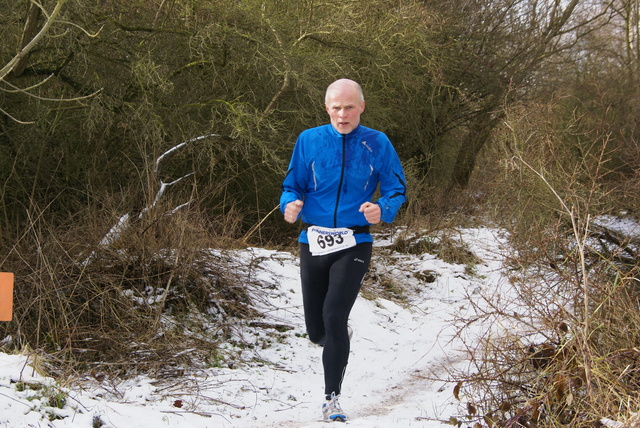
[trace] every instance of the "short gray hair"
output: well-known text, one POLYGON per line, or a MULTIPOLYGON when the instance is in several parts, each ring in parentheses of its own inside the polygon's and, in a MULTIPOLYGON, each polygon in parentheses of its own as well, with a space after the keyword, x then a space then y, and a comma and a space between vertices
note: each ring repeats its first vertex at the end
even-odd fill
POLYGON ((364 101, 364 96, 363 91, 360 85, 356 81, 349 79, 338 79, 332 83, 328 86, 325 94, 325 105, 327 102, 329 97, 329 93, 333 90, 339 85, 348 84, 352 86, 357 92, 359 96, 361 102, 364 101))

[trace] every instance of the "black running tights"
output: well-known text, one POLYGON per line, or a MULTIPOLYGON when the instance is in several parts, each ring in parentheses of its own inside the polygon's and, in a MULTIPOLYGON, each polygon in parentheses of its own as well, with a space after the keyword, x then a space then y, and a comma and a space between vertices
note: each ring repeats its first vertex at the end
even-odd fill
POLYGON ((359 243, 354 247, 334 253, 321 256, 311 256, 308 244, 300 243, 300 269, 305 319, 308 336, 313 343, 324 345, 322 358, 324 370, 325 386, 325 395, 340 394, 341 386, 348 360, 350 348, 347 323, 350 312, 358 295, 364 276, 368 270, 372 251, 372 243, 359 243))

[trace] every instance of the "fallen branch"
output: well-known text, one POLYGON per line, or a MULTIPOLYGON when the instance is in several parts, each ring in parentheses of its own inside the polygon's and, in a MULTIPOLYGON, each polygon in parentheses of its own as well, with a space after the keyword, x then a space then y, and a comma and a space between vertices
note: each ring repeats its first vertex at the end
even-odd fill
MULTIPOLYGON (((165 151, 156 160, 154 166, 154 173, 157 178, 161 175, 163 165, 176 155, 187 148, 194 143, 204 140, 211 137, 215 137, 227 140, 233 140, 229 137, 226 137, 219 134, 212 133, 193 138, 178 144, 165 151)), ((110 246, 117 241, 120 237, 129 227, 131 223, 131 213, 126 213, 120 217, 118 221, 101 240, 99 246, 105 248, 110 246)), ((168 189, 178 184, 186 179, 195 175, 195 172, 191 172, 167 183, 159 178, 159 187, 154 198, 152 203, 142 209, 136 216, 139 220, 144 214, 155 208, 168 189)), ((175 207, 166 215, 173 215, 178 211, 190 205, 194 200, 192 199, 175 207)), ((96 253, 92 252, 85 260, 83 264, 88 263, 96 253)))

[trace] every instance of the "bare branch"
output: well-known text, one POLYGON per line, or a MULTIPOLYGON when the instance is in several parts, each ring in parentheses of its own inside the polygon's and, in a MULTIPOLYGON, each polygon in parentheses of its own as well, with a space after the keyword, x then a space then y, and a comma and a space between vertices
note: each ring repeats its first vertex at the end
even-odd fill
POLYGON ((196 174, 192 172, 179 178, 168 183, 160 180, 160 187, 154 199, 153 203, 149 206, 144 208, 140 214, 140 217, 146 212, 156 207, 161 197, 163 196, 167 189, 179 183, 183 180, 196 174))
POLYGON ((13 90, 2 89, 2 91, 13 93, 21 93, 30 97, 41 100, 46 101, 67 102, 78 101, 90 98, 100 93, 103 89, 100 89, 90 94, 82 96, 70 98, 50 98, 32 94, 28 91, 41 85, 50 79, 54 75, 50 75, 44 80, 28 88, 20 88, 14 85, 7 81, 1 82, 13 88, 13 90))
POLYGON ((161 164, 169 159, 179 152, 185 149, 189 144, 211 137, 216 137, 225 139, 229 138, 219 134, 212 133, 192 138, 173 147, 166 151, 157 158, 155 164, 154 171, 157 175, 160 172, 161 164))
POLYGON ((286 68, 284 72, 283 83, 280 89, 273 97, 263 112, 263 115, 266 115, 272 111, 275 107, 278 102, 282 97, 289 89, 290 83, 290 74, 292 68, 287 54, 284 49, 284 43, 278 32, 274 27, 269 19, 263 14, 263 18, 267 23, 273 34, 280 49, 282 53, 282 58, 286 68))
POLYGON ((20 88, 14 85, 7 81, 3 81, 0 83, 3 83, 15 89, 11 90, 13 89, 2 89, 3 92, 11 93, 26 92, 36 88, 42 85, 48 81, 54 76, 50 75, 43 80, 33 85, 26 88, 20 88))
MULTIPOLYGON (((0 82, 7 85, 13 89, 0 88, 1 91, 12 93, 20 93, 41 100, 46 101, 63 102, 78 101, 90 98, 98 94, 102 89, 98 90, 91 94, 77 97, 67 98, 50 98, 34 95, 29 91, 47 82, 53 76, 49 76, 40 82, 28 88, 19 88, 5 80, 10 74, 18 76, 24 71, 29 54, 34 47, 49 31, 65 4, 69 0, 58 0, 53 11, 49 14, 39 2, 32 0, 26 21, 20 50, 0 71, 0 82), (39 32, 32 37, 30 36, 36 31, 37 21, 41 13, 46 16, 46 20, 39 32)), ((36 123, 31 121, 23 121, 18 119, 1 108, 0 112, 19 124, 31 124, 36 123)), ((95 34, 91 34, 77 25, 69 22, 64 23, 74 26, 81 29, 84 33, 90 37, 96 37, 100 30, 95 34)))
POLYGON ((78 25, 72 22, 68 21, 62 21, 61 19, 60 23, 63 23, 77 28, 83 32, 86 35, 91 38, 94 38, 98 36, 104 27, 104 25, 96 32, 95 33, 91 33, 85 29, 78 25))
POLYGON ((22 121, 14 117, 7 112, 1 108, 0 107, 0 112, 8 117, 12 120, 20 124, 26 125, 33 124, 36 122, 30 121, 31 122, 22 121))
POLYGON ((4 81, 8 74, 18 65, 19 61, 29 53, 33 48, 44 36, 49 30, 64 5, 69 0, 58 0, 58 1, 54 9, 49 16, 43 8, 40 9, 47 15, 47 19, 39 32, 0 70, 0 81, 4 81))
MULTIPOLYGON (((36 34, 38 21, 42 10, 40 6, 35 3, 31 3, 27 14, 20 44, 22 49, 28 42, 36 34)), ((13 76, 21 76, 26 67, 28 60, 28 55, 24 55, 17 63, 13 70, 13 76)))

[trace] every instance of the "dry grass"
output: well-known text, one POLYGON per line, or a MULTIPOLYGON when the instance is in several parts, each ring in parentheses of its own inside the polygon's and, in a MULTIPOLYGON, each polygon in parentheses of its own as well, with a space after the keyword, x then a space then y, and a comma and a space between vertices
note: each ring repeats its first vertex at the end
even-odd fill
POLYGON ((246 284, 222 254, 207 249, 228 246, 229 239, 217 241, 204 217, 195 210, 166 215, 150 215, 131 223, 116 240, 108 245, 97 244, 115 220, 111 219, 100 228, 91 226, 98 223, 89 212, 83 229, 81 219, 71 219, 69 227, 52 227, 44 221, 45 216, 37 216, 29 230, 11 250, 2 264, 15 272, 16 281, 14 321, 0 325, 0 337, 12 337, 6 348, 35 350, 49 355, 58 371, 100 371, 107 369, 123 375, 142 371, 154 373, 178 371, 186 364, 207 364, 207 360, 216 355, 218 345, 226 340, 234 319, 255 315, 246 284), (205 325, 217 326, 214 330, 205 331, 205 325), (194 348, 187 356, 182 351, 194 348))
POLYGON ((628 191, 636 180, 632 177, 614 176, 606 166, 611 153, 607 147, 608 137, 596 133, 582 135, 582 151, 574 150, 562 138, 567 135, 549 126, 553 121, 530 113, 520 118, 509 118, 505 131, 504 151, 493 153, 495 169, 481 174, 493 187, 486 190, 488 214, 510 232, 511 244, 504 271, 510 282, 494 294, 469 297, 477 316, 458 320, 462 338, 468 326, 482 324, 481 335, 466 340, 470 368, 463 373, 450 373, 456 384, 453 392, 467 411, 453 419, 454 424, 479 427, 599 427, 605 418, 623 422, 640 409, 640 298, 638 242, 593 223, 599 215, 625 211, 637 205, 638 197, 628 191))
MULTIPOLYGON (((511 290, 516 293, 509 298, 504 293, 499 300, 493 296, 472 300, 479 317, 486 323, 483 335, 476 341, 467 343, 473 370, 456 376, 460 383, 458 397, 474 411, 460 418, 468 423, 486 426, 521 426, 532 427, 565 426, 598 426, 604 417, 622 421, 638 410, 640 403, 640 334, 637 327, 640 322, 640 291, 637 278, 638 266, 621 265, 611 259, 603 259, 595 247, 584 254, 589 267, 589 300, 585 306, 584 280, 580 271, 581 261, 566 230, 557 230, 532 246, 519 248, 511 261, 511 290), (549 263, 549 251, 557 251, 565 256, 549 263), (563 250, 558 242, 568 245, 563 250)), ((467 319, 459 321, 467 327, 471 321, 467 319)))

